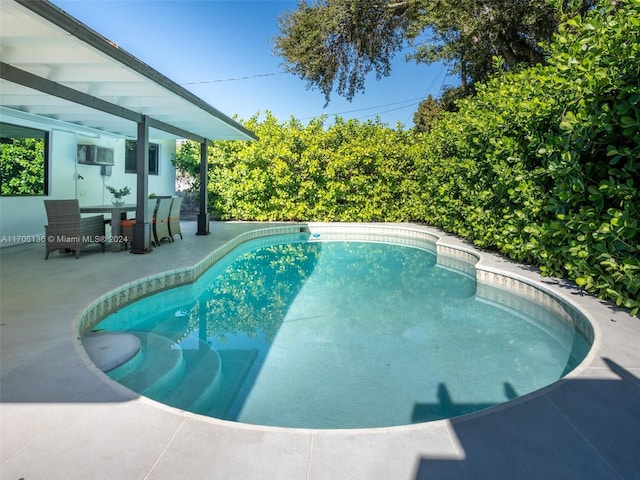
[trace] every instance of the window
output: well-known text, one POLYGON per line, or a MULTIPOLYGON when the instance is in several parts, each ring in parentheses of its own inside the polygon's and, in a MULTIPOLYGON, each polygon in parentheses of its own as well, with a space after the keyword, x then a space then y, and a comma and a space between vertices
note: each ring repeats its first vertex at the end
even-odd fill
MULTIPOLYGON (((136 155, 137 145, 137 141, 126 140, 125 147, 125 173, 137 173, 137 159, 136 155)), ((159 167, 159 145, 155 144, 149 144, 149 174, 158 175, 159 167)))
POLYGON ((0 122, 0 195, 5 196, 47 195, 48 191, 48 132, 31 128, 4 123, 0 122))

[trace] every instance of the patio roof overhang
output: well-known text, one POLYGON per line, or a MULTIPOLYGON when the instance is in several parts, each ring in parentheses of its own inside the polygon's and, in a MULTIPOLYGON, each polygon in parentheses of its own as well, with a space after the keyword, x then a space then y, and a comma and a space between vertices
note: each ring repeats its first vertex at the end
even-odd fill
POLYGON ((257 140, 254 134, 206 102, 47 1, 19 0, 1 0, 0 5, 0 105, 9 109, 129 138, 137 138, 137 126, 144 118, 150 129, 150 138, 185 138, 205 143, 211 140, 257 140))
MULTIPOLYGON (((148 185, 148 139, 188 139, 200 142, 200 177, 207 178, 207 146, 211 140, 258 140, 253 133, 201 99, 46 0, 1 0, 0 5, 0 114, 10 113, 20 116, 34 116, 50 123, 68 125, 80 131, 100 132, 137 140, 137 204, 133 251, 140 254, 149 251, 150 225, 144 223, 148 185)), ((198 222, 198 234, 209 234, 206 181, 201 181, 198 222)))

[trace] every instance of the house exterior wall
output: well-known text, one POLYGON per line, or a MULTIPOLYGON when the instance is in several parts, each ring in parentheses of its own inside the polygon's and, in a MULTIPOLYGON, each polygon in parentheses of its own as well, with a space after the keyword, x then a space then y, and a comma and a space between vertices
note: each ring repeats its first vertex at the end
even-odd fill
MULTIPOLYGON (((118 189, 129 185, 132 193, 125 199, 127 203, 136 203, 136 173, 125 173, 125 139, 104 134, 98 137, 85 134, 74 130, 72 125, 63 126, 47 124, 44 118, 42 122, 15 117, 3 113, 1 118, 3 122, 49 131, 49 187, 47 196, 32 196, 0 197, 0 247, 36 241, 44 238, 44 227, 47 221, 43 199, 67 199, 78 198, 80 206, 111 203, 111 194, 105 189, 106 184, 118 189), (77 144, 93 144, 114 149, 114 165, 111 169, 111 177, 103 177, 101 166, 77 164, 77 144)), ((148 192, 158 195, 175 195, 175 169, 171 162, 176 150, 176 141, 172 139, 166 140, 150 139, 150 143, 159 144, 159 175, 149 175, 148 192)))

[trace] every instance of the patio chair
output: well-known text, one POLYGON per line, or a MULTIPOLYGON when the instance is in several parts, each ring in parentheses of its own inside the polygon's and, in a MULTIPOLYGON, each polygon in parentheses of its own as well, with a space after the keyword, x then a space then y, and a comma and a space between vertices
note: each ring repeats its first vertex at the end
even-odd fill
POLYGON ((181 230, 180 221, 180 217, 182 202, 183 201, 182 197, 174 197, 171 205, 169 217, 169 223, 168 227, 170 236, 172 240, 174 240, 174 236, 179 234, 182 240, 183 236, 181 230))
MULTIPOLYGON (((127 239, 125 246, 130 243, 133 248, 134 232, 134 226, 136 223, 136 218, 130 219, 121 220, 121 233, 122 237, 127 239)), ((147 200, 147 208, 146 212, 145 223, 153 224, 155 216, 157 204, 157 198, 151 198, 147 200)), ((154 240, 155 239, 151 239, 151 246, 155 246, 156 244, 154 240)))
POLYGON ((100 244, 104 253, 105 249, 105 227, 103 214, 89 217, 81 217, 79 203, 77 199, 69 200, 44 200, 48 223, 45 227, 46 245, 46 251, 45 260, 48 259, 49 253, 56 250, 75 252, 75 258, 79 258, 81 250, 88 245, 96 243, 100 244))
POLYGON ((153 233, 156 245, 160 246, 161 240, 166 239, 173 241, 170 235, 168 226, 169 224, 169 216, 172 200, 171 196, 166 198, 159 198, 155 217, 153 220, 153 233))

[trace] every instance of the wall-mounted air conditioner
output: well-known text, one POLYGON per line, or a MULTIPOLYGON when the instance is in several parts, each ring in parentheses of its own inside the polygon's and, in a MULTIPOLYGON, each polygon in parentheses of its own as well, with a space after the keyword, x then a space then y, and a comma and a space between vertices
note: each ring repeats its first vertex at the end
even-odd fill
POLYGON ((112 148, 102 147, 95 145, 91 145, 77 144, 77 162, 81 164, 96 165, 105 165, 114 166, 114 152, 112 148))

